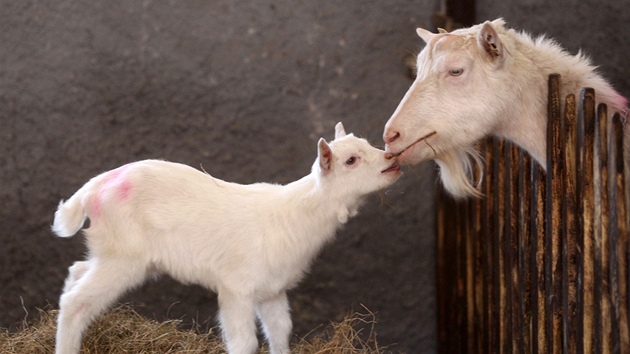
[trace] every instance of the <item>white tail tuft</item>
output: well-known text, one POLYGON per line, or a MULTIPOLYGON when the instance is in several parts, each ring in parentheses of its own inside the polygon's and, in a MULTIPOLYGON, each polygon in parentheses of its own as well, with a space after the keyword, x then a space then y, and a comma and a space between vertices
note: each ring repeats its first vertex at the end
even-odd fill
POLYGON ((59 204, 58 209, 55 213, 54 221, 52 227, 53 232, 60 237, 70 237, 76 234, 80 230, 84 223, 86 217, 83 206, 81 204, 80 199, 75 196, 64 202, 63 199, 59 204))

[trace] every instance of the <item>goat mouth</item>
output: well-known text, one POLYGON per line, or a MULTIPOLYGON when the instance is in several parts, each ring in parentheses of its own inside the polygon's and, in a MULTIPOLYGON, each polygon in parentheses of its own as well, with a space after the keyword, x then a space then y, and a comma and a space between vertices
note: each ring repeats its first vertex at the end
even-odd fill
POLYGON ((394 158, 399 156, 416 144, 421 142, 424 141, 432 136, 437 134, 436 130, 431 132, 421 137, 403 149, 397 153, 391 153, 388 157, 389 159, 394 158))
POLYGON ((392 164, 392 165, 385 169, 381 171, 381 173, 396 172, 400 171, 401 167, 398 161, 397 161, 392 164))

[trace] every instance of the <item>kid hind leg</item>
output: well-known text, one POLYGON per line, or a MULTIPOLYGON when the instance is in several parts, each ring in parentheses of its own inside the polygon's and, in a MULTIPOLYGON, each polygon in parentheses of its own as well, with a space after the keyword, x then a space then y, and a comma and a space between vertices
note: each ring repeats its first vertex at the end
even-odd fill
POLYGON ((90 263, 89 261, 76 261, 73 265, 69 267, 69 274, 64 284, 63 293, 66 293, 72 290, 72 289, 81 278, 87 271, 89 269, 90 263))
POLYGON ((257 304, 257 314, 261 322, 263 330, 269 344, 271 354, 290 354, 289 344, 292 327, 292 322, 290 316, 290 309, 286 293, 283 292, 274 298, 266 300, 257 304))
POLYGON ((146 273, 145 267, 125 261, 109 260, 97 260, 90 260, 88 268, 84 263, 78 262, 80 265, 72 270, 70 277, 76 277, 74 284, 66 284, 68 291, 63 293, 60 299, 60 309, 57 321, 56 348, 56 354, 75 354, 80 352, 83 333, 94 319, 104 312, 127 290, 138 285, 145 279, 146 273), (82 276, 77 276, 80 271, 84 271, 82 276))

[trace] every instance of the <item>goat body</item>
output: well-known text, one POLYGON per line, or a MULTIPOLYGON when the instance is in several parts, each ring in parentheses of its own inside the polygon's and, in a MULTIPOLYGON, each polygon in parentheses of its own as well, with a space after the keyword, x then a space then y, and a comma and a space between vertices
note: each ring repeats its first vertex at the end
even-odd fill
POLYGON ((546 162, 547 88, 548 76, 553 73, 561 74, 561 97, 571 94, 578 96, 581 88, 590 87, 595 90, 597 102, 607 104, 609 113, 627 113, 627 100, 615 91, 607 81, 599 75, 584 54, 570 55, 552 40, 542 37, 534 39, 528 34, 505 28, 502 18, 449 33, 441 29, 437 34, 418 28, 417 33, 427 44, 417 57, 417 77, 386 125, 383 137, 388 151, 402 161, 414 163, 434 158, 441 168, 441 178, 447 190, 458 198, 478 193, 469 181, 471 174, 471 156, 479 165, 481 161, 472 145, 485 136, 493 135, 510 140, 526 150, 536 160, 544 166, 546 162))
POLYGON ((260 319, 272 353, 288 353, 290 332, 292 327, 286 291, 299 281, 322 246, 334 236, 336 230, 355 214, 363 196, 392 184, 400 175, 399 163, 387 159, 384 151, 372 147, 364 140, 345 133, 340 122, 336 128, 336 139, 329 144, 321 138, 318 144, 318 157, 309 175, 287 185, 262 184, 242 185, 223 181, 185 165, 155 160, 148 160, 132 163, 102 174, 90 180, 69 199, 61 202, 55 216, 53 230, 58 236, 69 237, 78 232, 88 216, 91 224, 85 231, 89 258, 71 265, 60 301, 56 354, 79 353, 83 333, 91 321, 106 310, 126 291, 141 284, 150 276, 165 273, 183 283, 199 284, 217 293, 219 302, 219 319, 229 353, 254 353, 258 345, 256 337, 256 316, 260 319))

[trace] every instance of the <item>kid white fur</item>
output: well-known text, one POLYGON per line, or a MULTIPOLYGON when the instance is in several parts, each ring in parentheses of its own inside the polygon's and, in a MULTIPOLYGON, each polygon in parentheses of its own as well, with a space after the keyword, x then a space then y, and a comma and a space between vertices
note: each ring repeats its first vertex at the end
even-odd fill
MULTIPOLYGON (((616 113, 627 114, 627 100, 615 91, 583 54, 571 55, 565 51, 553 40, 541 37, 535 39, 525 33, 506 28, 502 18, 448 33, 442 29, 436 34, 420 28, 416 32, 427 44, 417 57, 417 77, 385 126, 384 135, 387 150, 401 161, 414 163, 434 158, 440 166, 442 183, 455 198, 479 194, 470 181, 474 161, 478 166, 482 162, 472 144, 490 134, 512 141, 524 149, 545 168, 546 164, 547 88, 548 76, 553 73, 561 74, 561 98, 573 93, 577 98, 582 87, 590 87, 595 90, 597 103, 607 103, 609 115, 616 113)), ((630 142, 628 124, 625 124, 626 143, 630 142)))
POLYGON ((86 218, 90 218, 90 227, 84 231, 89 252, 87 260, 74 263, 70 268, 60 301, 56 354, 79 353, 84 331, 94 319, 105 311, 126 291, 141 284, 152 275, 167 274, 185 284, 200 284, 218 294, 220 324, 228 352, 232 354, 251 354, 257 350, 256 317, 260 320, 272 354, 289 353, 289 342, 292 326, 286 291, 298 283, 321 248, 349 218, 355 216, 364 196, 394 183, 400 175, 399 163, 386 158, 385 152, 371 146, 367 141, 345 133, 342 123, 337 123, 335 140, 328 144, 323 138, 318 141, 318 156, 309 175, 287 185, 261 184, 242 185, 223 181, 185 165, 155 160, 148 160, 132 163, 94 177, 66 201, 59 204, 52 229, 60 237, 70 237, 79 231, 86 218))

